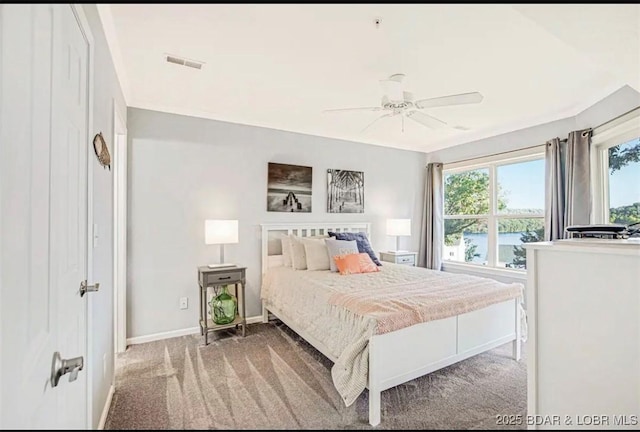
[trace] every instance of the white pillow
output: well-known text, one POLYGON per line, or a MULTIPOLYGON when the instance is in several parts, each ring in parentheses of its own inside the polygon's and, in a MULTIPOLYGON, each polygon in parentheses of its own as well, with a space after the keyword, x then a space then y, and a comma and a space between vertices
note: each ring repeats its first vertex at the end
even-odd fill
MULTIPOLYGON (((302 242, 302 237, 291 234, 289 237, 291 245, 291 259, 292 267, 296 270, 307 270, 307 260, 304 245, 302 242)), ((304 237, 308 239, 320 238, 325 239, 329 237, 326 235, 321 235, 315 236, 304 237)))
POLYGON ((288 235, 283 235, 281 238, 282 247, 283 265, 287 267, 292 267, 291 241, 288 235))
POLYGON ((301 238, 295 235, 289 235, 291 247, 291 259, 292 267, 296 270, 307 270, 306 255, 303 242, 301 238))
POLYGON ((324 239, 302 238, 302 242, 305 250, 307 267, 308 270, 329 270, 330 268, 328 249, 325 243, 324 239))

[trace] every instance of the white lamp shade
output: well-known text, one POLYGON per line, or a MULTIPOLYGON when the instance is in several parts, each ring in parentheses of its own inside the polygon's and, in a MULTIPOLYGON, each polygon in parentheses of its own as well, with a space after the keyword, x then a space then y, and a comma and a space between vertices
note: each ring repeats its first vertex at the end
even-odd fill
POLYGON ((205 220, 205 244, 225 244, 238 243, 238 220, 205 220))
POLYGON ((396 236, 407 236, 411 235, 411 219, 387 219, 386 230, 387 235, 396 236))

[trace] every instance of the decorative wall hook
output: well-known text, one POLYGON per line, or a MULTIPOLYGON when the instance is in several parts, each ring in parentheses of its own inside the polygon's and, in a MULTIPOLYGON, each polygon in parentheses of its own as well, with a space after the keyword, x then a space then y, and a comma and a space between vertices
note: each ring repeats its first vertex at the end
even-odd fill
POLYGON ((111 157, 107 145, 101 132, 97 133, 93 140, 93 145, 95 153, 100 163, 104 167, 108 167, 110 171, 111 157))

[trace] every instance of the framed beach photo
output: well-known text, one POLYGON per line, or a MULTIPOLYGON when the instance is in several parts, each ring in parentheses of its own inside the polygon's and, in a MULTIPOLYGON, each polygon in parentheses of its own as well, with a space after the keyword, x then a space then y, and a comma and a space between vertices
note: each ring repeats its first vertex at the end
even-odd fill
POLYGON ((275 163, 268 163, 267 211, 278 212, 311 212, 312 208, 312 167, 275 163))

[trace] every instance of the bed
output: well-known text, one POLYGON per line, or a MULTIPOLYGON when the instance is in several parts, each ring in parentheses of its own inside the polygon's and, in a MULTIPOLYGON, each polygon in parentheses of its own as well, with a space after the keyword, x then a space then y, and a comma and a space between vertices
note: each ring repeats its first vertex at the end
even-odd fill
POLYGON ((262 224, 262 287, 263 321, 268 322, 270 312, 333 362, 332 379, 346 405, 351 405, 365 387, 369 389, 369 423, 374 426, 381 422, 381 392, 393 387, 512 341, 514 360, 520 360, 522 284, 504 284, 485 278, 441 272, 384 262, 380 272, 345 276, 326 271, 294 270, 283 265, 280 237, 287 234, 309 237, 335 232, 364 232, 370 237, 370 223, 335 223, 331 224, 262 224))

